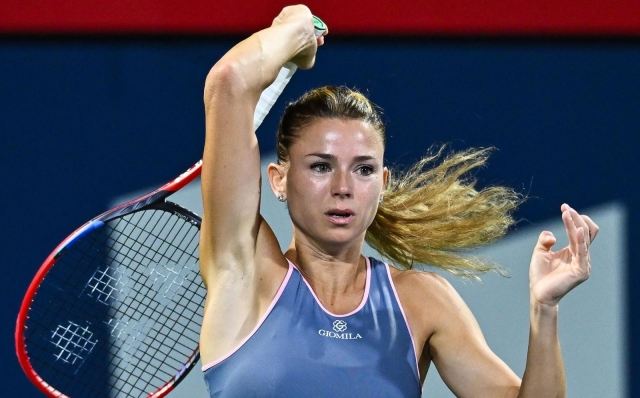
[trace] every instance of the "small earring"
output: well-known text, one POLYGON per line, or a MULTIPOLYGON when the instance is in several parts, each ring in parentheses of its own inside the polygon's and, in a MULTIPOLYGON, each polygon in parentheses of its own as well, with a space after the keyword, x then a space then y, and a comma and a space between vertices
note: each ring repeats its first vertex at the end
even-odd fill
POLYGON ((379 200, 379 205, 382 205, 383 203, 383 197, 381 196, 379 200))
POLYGON ((283 195, 281 194, 279 194, 277 198, 280 202, 285 202, 285 199, 283 195))

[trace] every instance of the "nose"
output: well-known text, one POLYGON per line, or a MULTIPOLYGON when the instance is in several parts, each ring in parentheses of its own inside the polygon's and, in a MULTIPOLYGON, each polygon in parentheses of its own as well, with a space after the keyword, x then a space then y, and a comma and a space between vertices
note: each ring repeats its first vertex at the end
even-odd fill
POLYGON ((332 196, 339 198, 351 198, 353 193, 353 180, 351 174, 347 171, 338 171, 334 173, 334 177, 332 183, 332 196))

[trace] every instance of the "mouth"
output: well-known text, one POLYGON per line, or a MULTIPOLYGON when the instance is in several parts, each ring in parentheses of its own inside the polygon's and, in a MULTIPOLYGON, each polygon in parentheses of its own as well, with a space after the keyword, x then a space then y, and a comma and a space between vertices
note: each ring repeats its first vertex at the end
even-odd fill
POLYGON ((333 209, 325 212, 325 214, 333 224, 340 225, 345 225, 349 223, 354 218, 355 214, 354 212, 348 209, 333 209))

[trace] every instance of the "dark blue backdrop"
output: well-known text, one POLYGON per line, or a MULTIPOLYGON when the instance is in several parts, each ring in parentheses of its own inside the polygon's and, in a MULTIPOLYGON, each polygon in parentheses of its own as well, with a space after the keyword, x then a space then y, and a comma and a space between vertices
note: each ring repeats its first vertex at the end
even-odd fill
MULTIPOLYGON (((297 73, 282 97, 288 101, 309 88, 326 84, 345 84, 366 91, 385 111, 389 134, 387 161, 406 164, 417 159, 433 143, 452 142, 454 149, 470 146, 497 146, 489 167, 478 174, 483 183, 500 183, 517 187, 532 197, 517 214, 529 223, 559 215, 560 203, 567 202, 579 210, 613 200, 624 203, 629 208, 629 336, 639 335, 640 327, 634 306, 640 295, 634 287, 640 280, 640 272, 632 266, 640 260, 639 235, 640 213, 635 206, 640 198, 640 158, 637 154, 640 110, 640 41, 623 41, 366 39, 330 39, 320 51, 316 69, 297 73)), ((42 261, 68 233, 105 209, 111 197, 168 181, 201 157, 204 132, 202 85, 209 67, 238 40, 234 38, 93 38, 0 38, 0 143, 3 175, 2 196, 5 223, 1 233, 5 275, 1 314, 3 322, 0 350, 10 385, 1 395, 14 397, 40 397, 24 376, 15 357, 13 341, 14 322, 25 290, 42 261)), ((264 151, 271 151, 281 100, 258 133, 264 151)), ((638 376, 640 344, 629 338, 631 376, 638 376)), ((631 397, 640 395, 638 377, 629 377, 631 397)))

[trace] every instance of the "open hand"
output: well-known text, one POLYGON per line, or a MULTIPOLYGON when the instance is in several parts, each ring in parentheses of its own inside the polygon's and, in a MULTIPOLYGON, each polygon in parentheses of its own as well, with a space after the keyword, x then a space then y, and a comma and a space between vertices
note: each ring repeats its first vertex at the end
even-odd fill
POLYGON ((566 204, 561 205, 562 217, 569 240, 569 245, 558 251, 552 251, 552 247, 556 243, 556 239, 550 231, 543 231, 540 235, 532 256, 529 273, 531 297, 541 305, 557 305, 560 299, 575 287, 587 279, 591 273, 590 246, 598 232, 599 228, 588 216, 579 214, 566 204))

